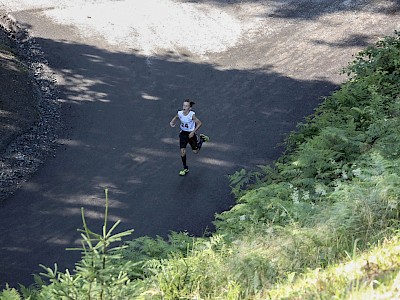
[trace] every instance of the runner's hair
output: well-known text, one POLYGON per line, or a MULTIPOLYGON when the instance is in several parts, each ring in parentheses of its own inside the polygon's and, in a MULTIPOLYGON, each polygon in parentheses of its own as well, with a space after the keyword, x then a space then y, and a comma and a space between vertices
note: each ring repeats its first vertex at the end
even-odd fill
POLYGON ((196 103, 194 102, 189 99, 185 99, 184 102, 186 102, 190 103, 190 107, 191 107, 196 103))

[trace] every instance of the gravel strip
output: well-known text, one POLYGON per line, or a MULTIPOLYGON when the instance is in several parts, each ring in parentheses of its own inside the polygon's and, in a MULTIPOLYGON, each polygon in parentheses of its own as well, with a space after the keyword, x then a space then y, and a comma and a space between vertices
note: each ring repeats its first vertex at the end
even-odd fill
POLYGON ((61 128, 60 107, 57 97, 57 92, 55 86, 55 76, 48 66, 39 45, 29 35, 27 31, 18 26, 11 16, 4 11, 0 11, 0 29, 7 33, 9 37, 15 41, 17 46, 16 52, 19 58, 28 70, 30 70, 30 77, 32 81, 37 88, 38 105, 39 117, 35 125, 11 142, 1 155, 0 160, 0 202, 11 196, 18 189, 22 182, 28 180, 45 160, 51 156, 55 156, 55 149, 57 145, 57 134, 61 128))

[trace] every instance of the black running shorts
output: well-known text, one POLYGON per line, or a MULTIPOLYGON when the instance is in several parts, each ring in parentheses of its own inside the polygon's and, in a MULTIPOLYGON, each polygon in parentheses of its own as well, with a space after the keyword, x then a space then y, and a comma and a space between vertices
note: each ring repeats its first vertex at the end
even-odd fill
POLYGON ((192 138, 189 138, 189 136, 190 132, 185 131, 181 131, 179 135, 180 139, 180 148, 186 148, 187 144, 189 143, 193 151, 198 149, 198 145, 196 133, 192 138))

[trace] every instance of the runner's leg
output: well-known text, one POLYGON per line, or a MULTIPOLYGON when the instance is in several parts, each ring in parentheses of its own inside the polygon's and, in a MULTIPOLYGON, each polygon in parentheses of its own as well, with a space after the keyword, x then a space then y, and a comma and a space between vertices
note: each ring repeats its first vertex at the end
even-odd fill
POLYGON ((196 134, 195 133, 193 137, 189 139, 189 143, 194 153, 196 154, 200 151, 202 142, 200 144, 199 142, 200 140, 196 134))
POLYGON ((189 133, 185 132, 182 131, 179 135, 180 139, 180 150, 181 158, 183 166, 184 169, 188 170, 188 168, 186 160, 186 147, 189 141, 189 133))
POLYGON ((184 169, 188 169, 187 163, 186 160, 186 149, 184 148, 179 149, 181 150, 181 158, 183 165, 184 169))

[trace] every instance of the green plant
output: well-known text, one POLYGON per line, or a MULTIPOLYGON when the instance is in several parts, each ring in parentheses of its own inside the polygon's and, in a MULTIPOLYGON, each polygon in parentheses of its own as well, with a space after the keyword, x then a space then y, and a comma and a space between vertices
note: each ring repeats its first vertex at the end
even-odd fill
POLYGON ((21 298, 17 290, 13 288, 9 288, 8 283, 3 291, 0 292, 0 300, 21 300, 21 298))
POLYGON ((191 251, 195 243, 197 243, 195 238, 190 236, 186 233, 171 232, 166 240, 159 236, 153 238, 146 236, 137 238, 131 241, 127 241, 124 248, 120 252, 122 261, 128 261, 135 262, 135 265, 129 271, 129 275, 131 279, 142 278, 146 277, 144 265, 147 261, 154 259, 166 259, 173 255, 180 254, 184 256, 191 251))
POLYGON ((150 288, 145 294, 150 299, 239 299, 240 288, 226 268, 226 261, 230 254, 230 248, 226 243, 222 236, 215 235, 208 240, 198 240, 194 247, 184 256, 180 253, 171 254, 168 259, 154 259, 147 262, 145 266, 149 275, 145 280, 150 288))
POLYGON ((42 285, 39 299, 133 299, 140 294, 140 290, 136 282, 132 282, 128 275, 129 270, 133 267, 132 263, 128 261, 121 262, 120 257, 120 252, 125 246, 110 247, 112 243, 121 243, 123 237, 130 235, 133 230, 129 230, 115 234, 113 232, 120 222, 118 221, 108 229, 108 192, 106 189, 106 205, 103 228, 101 234, 97 234, 89 229, 86 222, 83 207, 82 212, 83 229, 79 229, 82 239, 82 248, 74 249, 69 250, 78 250, 82 252, 82 258, 76 265, 75 273, 71 274, 68 270, 64 273, 58 271, 56 264, 54 269, 42 266, 46 272, 40 274, 50 281, 50 285, 42 285))

